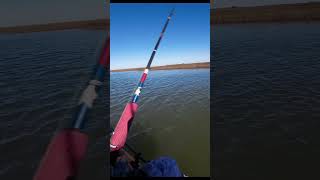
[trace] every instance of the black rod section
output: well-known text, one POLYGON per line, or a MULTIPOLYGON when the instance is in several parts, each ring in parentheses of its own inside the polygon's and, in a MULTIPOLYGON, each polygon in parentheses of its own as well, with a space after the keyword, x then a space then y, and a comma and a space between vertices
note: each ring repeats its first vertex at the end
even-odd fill
POLYGON ((153 51, 146 67, 146 69, 149 69, 151 65, 155 55, 160 43, 163 36, 170 20, 174 12, 174 8, 173 8, 170 13, 164 26, 164 28, 163 28, 159 38, 153 51))

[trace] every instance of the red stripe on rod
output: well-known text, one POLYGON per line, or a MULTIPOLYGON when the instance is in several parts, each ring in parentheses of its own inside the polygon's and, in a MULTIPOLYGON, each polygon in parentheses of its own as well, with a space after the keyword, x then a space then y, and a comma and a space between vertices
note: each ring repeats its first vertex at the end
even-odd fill
POLYGON ((146 72, 145 74, 144 72, 140 80, 141 83, 142 81, 142 83, 146 80, 147 76, 146 72))
POLYGON ((88 141, 88 136, 75 129, 71 130, 67 129, 62 131, 53 138, 49 146, 33 179, 34 180, 67 180, 71 177, 76 177, 78 167, 81 161, 85 154, 88 141))
POLYGON ((107 67, 108 64, 109 66, 110 60, 110 45, 109 47, 110 41, 110 39, 109 36, 105 43, 100 57, 99 64, 105 67, 107 67))

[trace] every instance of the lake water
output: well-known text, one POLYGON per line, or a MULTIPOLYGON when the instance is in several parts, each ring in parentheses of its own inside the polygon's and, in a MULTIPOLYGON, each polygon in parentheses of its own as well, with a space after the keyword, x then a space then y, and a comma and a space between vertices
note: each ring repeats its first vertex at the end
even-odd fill
POLYGON ((279 24, 269 24, 222 25, 213 27, 212 51, 211 58, 215 68, 215 73, 212 101, 213 99, 213 141, 214 145, 213 162, 214 176, 218 179, 305 179, 311 175, 319 176, 316 164, 319 162, 320 142, 319 124, 320 110, 320 23, 305 24, 301 23, 279 24))
MULTIPOLYGON (((2 158, 0 162, 0 179, 31 179, 39 163, 54 132, 70 122, 80 95, 90 76, 101 46, 105 38, 105 33, 97 31, 68 30, 64 31, 18 34, 0 34, 0 41, 0 135, 0 153, 2 158)), ((130 133, 129 143, 147 159, 151 159, 163 155, 168 155, 176 158, 179 164, 186 174, 191 175, 208 176, 209 172, 209 70, 180 70, 178 71, 161 71, 151 72, 147 81, 140 100, 140 108, 130 133)), ((79 179, 105 179, 107 167, 106 151, 106 136, 109 131, 107 127, 109 107, 108 100, 109 93, 105 87, 101 97, 97 101, 86 125, 86 129, 90 137, 89 149, 80 171, 79 179)), ((111 74, 112 89, 111 94, 112 99, 111 114, 114 123, 121 113, 126 101, 130 96, 140 77, 140 72, 129 72, 111 74)))
MULTIPOLYGON (((20 34, 0 34, 0 120, 0 152, 1 156, 0 167, 0 179, 31 179, 48 144, 56 129, 70 121, 73 114, 75 105, 77 104, 80 93, 89 79, 93 67, 96 62, 96 58, 105 38, 105 33, 97 31, 70 30, 66 31, 47 32, 20 34)), ((90 137, 90 143, 86 159, 81 170, 80 179, 97 179, 106 177, 106 152, 102 151, 105 147, 106 126, 108 118, 106 110, 110 106, 106 103, 108 98, 104 97, 98 100, 86 129, 89 133, 90 137)))
MULTIPOLYGON (((180 167, 184 173, 190 176, 210 176, 210 69, 196 69, 194 70, 172 70, 150 71, 144 87, 142 91, 138 102, 139 108, 131 127, 128 139, 128 144, 138 152, 142 153, 142 157, 148 160, 156 159, 161 156, 170 156, 177 160, 180 167)), ((112 127, 115 127, 116 123, 120 117, 125 105, 131 98, 134 90, 141 76, 141 72, 117 72, 111 73, 110 98, 111 122, 112 127)))
MULTIPOLYGON (((226 25, 213 27, 212 62, 216 69, 210 74, 214 82, 213 93, 213 137, 214 175, 219 179, 303 179, 307 176, 318 174, 318 167, 312 164, 318 163, 320 148, 319 120, 320 116, 320 23, 307 24, 291 23, 289 24, 262 24, 226 25)), ((22 176, 26 179, 31 178, 46 147, 55 130, 70 120, 81 91, 88 79, 96 59, 97 52, 105 36, 101 31, 69 31, 47 32, 10 35, 0 34, 0 153, 2 158, 0 162, 0 179, 17 179, 22 176)), ((139 100, 140 107, 133 124, 128 143, 147 159, 151 159, 165 155, 173 156, 186 174, 197 176, 207 176, 209 172, 209 139, 209 70, 179 70, 175 71, 151 71, 139 100)), ((94 179, 105 178, 105 153, 100 150, 105 148, 105 138, 107 131, 103 128, 107 119, 106 110, 109 106, 104 92, 103 97, 98 100, 87 126, 91 138, 88 155, 81 171, 81 179, 94 179)), ((111 121, 115 124, 138 82, 141 72, 111 73, 111 121)))

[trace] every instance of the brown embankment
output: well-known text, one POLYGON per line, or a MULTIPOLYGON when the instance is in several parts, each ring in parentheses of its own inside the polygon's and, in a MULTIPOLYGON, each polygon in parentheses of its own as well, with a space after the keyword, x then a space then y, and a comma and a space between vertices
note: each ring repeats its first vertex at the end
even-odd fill
MULTIPOLYGON (((211 24, 219 24, 242 23, 255 23, 278 22, 305 22, 320 21, 320 2, 312 2, 308 3, 286 4, 275 5, 271 5, 251 7, 237 7, 221 8, 211 9, 211 24)), ((26 25, 22 26, 6 27, 0 27, 0 33, 23 33, 34 32, 51 31, 71 29, 89 29, 104 30, 109 29, 109 19, 98 19, 96 20, 77 21, 69 22, 64 22, 44 24, 26 25)))
MULTIPOLYGON (((161 66, 157 66, 151 67, 151 70, 167 70, 184 69, 195 69, 210 68, 210 62, 202 62, 204 63, 199 63, 181 64, 167 65, 161 66)), ((134 71, 142 71, 146 68, 142 67, 144 68, 133 68, 123 69, 111 70, 111 72, 117 72, 134 71)))
POLYGON ((309 3, 285 4, 275 5, 271 5, 251 7, 237 7, 223 8, 211 9, 211 24, 218 24, 241 23, 252 23, 275 22, 303 22, 320 21, 320 2, 311 2, 309 3))
POLYGON ((33 32, 54 31, 58 30, 77 29, 88 29, 105 30, 109 29, 109 20, 105 19, 99 19, 95 20, 77 21, 69 22, 49 23, 49 24, 29 25, 22 26, 8 27, 0 27, 0 33, 26 33, 33 32))

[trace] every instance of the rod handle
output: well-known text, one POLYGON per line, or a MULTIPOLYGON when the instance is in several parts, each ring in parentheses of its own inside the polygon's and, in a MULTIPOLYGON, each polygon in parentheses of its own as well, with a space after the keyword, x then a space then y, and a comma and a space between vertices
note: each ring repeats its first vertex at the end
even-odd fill
POLYGON ((125 145, 129 130, 130 127, 135 114, 136 113, 138 108, 138 104, 134 103, 127 103, 127 104, 121 116, 111 137, 110 142, 110 152, 118 150, 124 147, 125 145))

